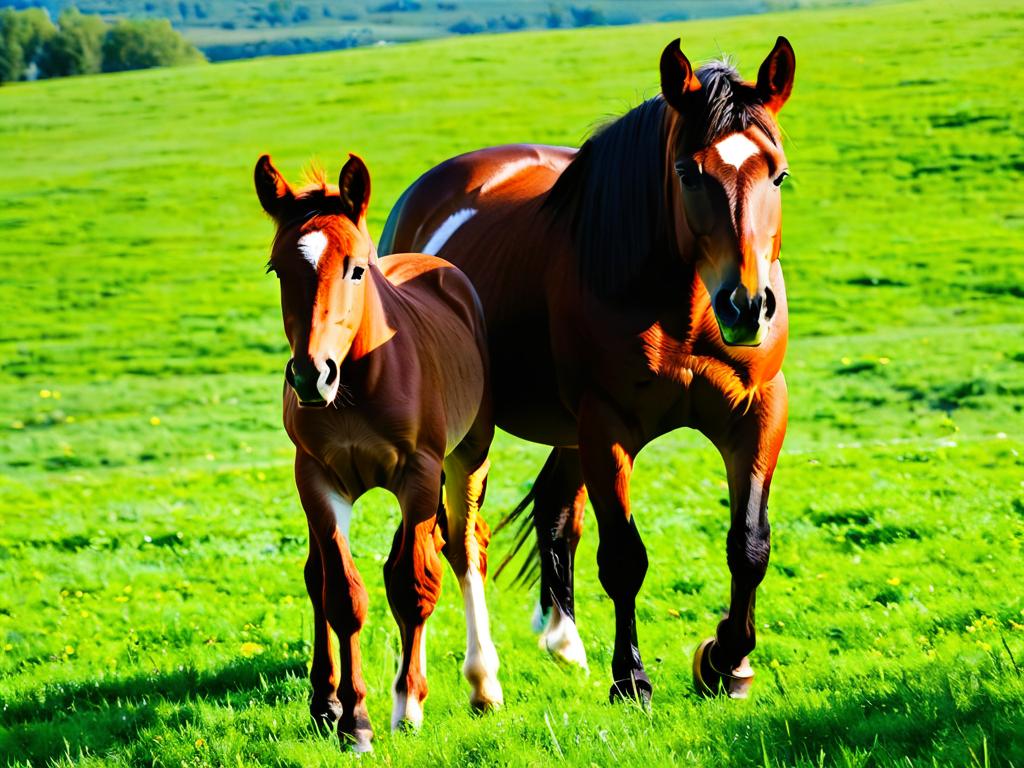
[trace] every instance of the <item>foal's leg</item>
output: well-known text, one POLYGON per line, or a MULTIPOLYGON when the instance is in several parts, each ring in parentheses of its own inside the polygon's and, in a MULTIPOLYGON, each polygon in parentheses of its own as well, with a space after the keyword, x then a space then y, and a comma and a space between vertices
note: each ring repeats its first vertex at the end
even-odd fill
POLYGON ((307 591, 313 607, 314 627, 313 659, 310 674, 312 689, 310 713, 315 726, 322 731, 331 731, 342 714, 342 706, 337 697, 338 672, 335 666, 331 631, 325 614, 324 597, 324 578, 323 563, 315 536, 309 528, 309 550, 304 572, 307 591))
POLYGON ((755 593, 766 572, 770 554, 770 528, 767 513, 769 489, 786 428, 787 400, 785 381, 781 373, 761 393, 761 397, 743 417, 733 423, 727 435, 717 442, 726 464, 730 492, 731 524, 727 539, 727 558, 732 577, 729 615, 718 625, 716 637, 705 640, 697 650, 694 660, 694 680, 698 691, 706 696, 723 692, 734 698, 746 698, 755 675, 746 658, 755 646, 755 624, 754 615, 755 593))
POLYGON ((427 697, 425 621, 434 610, 441 591, 442 568, 434 535, 440 489, 441 467, 439 461, 414 460, 397 494, 402 510, 402 522, 395 534, 392 550, 384 568, 385 585, 392 612, 400 631, 402 646, 402 659, 393 686, 392 730, 406 727, 419 728, 423 717, 422 702, 427 697))
POLYGON ((473 688, 469 701, 474 708, 484 710, 499 706, 503 703, 503 693, 497 677, 499 659, 490 634, 488 613, 484 591, 490 531, 480 514, 489 466, 486 455, 490 440, 491 428, 482 426, 479 430, 481 437, 476 442, 469 436, 445 461, 446 520, 447 524, 446 543, 443 550, 459 582, 464 601, 467 630, 467 649, 462 671, 473 688))
POLYGON ((368 596, 364 585, 350 553, 347 538, 351 504, 336 492, 330 479, 316 460, 300 452, 296 458, 295 475, 301 501, 320 552, 324 576, 323 599, 326 618, 339 640, 340 672, 338 695, 342 710, 337 726, 342 746, 350 745, 357 752, 370 751, 373 734, 365 702, 366 688, 362 675, 359 636, 366 617, 368 596))
POLYGON ((555 448, 537 481, 534 503, 534 518, 541 566, 540 601, 534 627, 541 632, 539 644, 557 659, 588 669, 586 652, 576 628, 574 602, 574 557, 582 532, 586 503, 586 493, 578 450, 569 448, 555 448))
POLYGON ((640 434, 626 423, 613 406, 589 392, 584 396, 579 413, 579 447, 585 481, 597 518, 599 533, 598 561, 599 578, 615 609, 615 638, 612 662, 613 683, 610 692, 610 699, 629 697, 645 702, 650 700, 652 688, 644 669, 638 647, 635 614, 635 599, 642 585, 648 566, 646 551, 630 511, 629 486, 634 457, 642 445, 640 434))

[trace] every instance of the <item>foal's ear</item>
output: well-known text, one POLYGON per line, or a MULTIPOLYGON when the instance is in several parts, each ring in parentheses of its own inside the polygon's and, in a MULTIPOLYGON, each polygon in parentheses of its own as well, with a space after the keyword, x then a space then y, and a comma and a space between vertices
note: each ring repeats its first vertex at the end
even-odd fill
POLYGON ((254 171, 255 188, 263 209, 274 218, 286 203, 294 199, 292 191, 287 182, 274 166, 269 155, 265 154, 259 158, 254 171))
POLYGON ((359 156, 350 153, 349 158, 340 173, 338 184, 344 214, 357 224, 364 218, 369 203, 371 186, 369 173, 363 161, 359 156))
POLYGON ((759 97, 767 109, 774 114, 779 112, 789 97, 793 86, 795 67, 795 54, 791 45, 785 37, 780 36, 771 52, 762 64, 759 70, 756 88, 759 97))
POLYGON ((684 95, 700 89, 700 84, 694 73, 692 66, 680 47, 680 39, 677 38, 668 44, 662 54, 660 62, 661 85, 663 97, 676 111, 683 112, 685 105, 684 95))

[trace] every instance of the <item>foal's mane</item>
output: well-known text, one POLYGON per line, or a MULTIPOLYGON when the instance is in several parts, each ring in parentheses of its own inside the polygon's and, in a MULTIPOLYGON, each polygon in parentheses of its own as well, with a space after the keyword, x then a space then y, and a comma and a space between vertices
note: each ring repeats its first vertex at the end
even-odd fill
POLYGON ((678 258, 675 211, 671 209, 670 185, 676 182, 674 166, 677 151, 691 153, 735 132, 757 125, 771 141, 778 143, 777 127, 752 85, 744 82, 729 61, 713 61, 695 72, 702 88, 686 96, 690 103, 684 116, 668 105, 661 94, 647 100, 622 116, 600 128, 583 146, 552 187, 542 206, 552 215, 569 220, 582 282, 599 297, 612 300, 623 297, 642 268, 658 258, 678 258))

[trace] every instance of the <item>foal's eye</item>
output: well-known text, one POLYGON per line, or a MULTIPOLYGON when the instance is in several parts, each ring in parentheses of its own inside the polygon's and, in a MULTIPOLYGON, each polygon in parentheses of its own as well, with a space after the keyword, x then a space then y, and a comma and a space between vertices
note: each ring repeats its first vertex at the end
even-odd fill
POLYGON ((788 171, 782 171, 773 181, 774 187, 780 187, 789 175, 788 171))
POLYGON ((351 277, 353 281, 359 281, 362 277, 364 272, 364 268, 360 266, 353 266, 352 273, 351 277))

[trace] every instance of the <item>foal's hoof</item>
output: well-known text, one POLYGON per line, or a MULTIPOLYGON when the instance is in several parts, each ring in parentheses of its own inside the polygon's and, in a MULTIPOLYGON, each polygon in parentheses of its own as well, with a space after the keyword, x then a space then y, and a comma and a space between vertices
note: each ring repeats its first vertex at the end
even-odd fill
POLYGON ((710 697, 725 694, 734 699, 744 699, 748 697, 754 678, 754 672, 749 663, 747 657, 743 657, 738 666, 727 672, 717 669, 711 662, 711 651, 716 643, 715 638, 708 638, 702 642, 695 652, 693 664, 694 685, 699 695, 710 697))
POLYGON ((503 706, 503 693, 500 685, 495 679, 493 682, 474 690, 470 695, 470 705, 475 712, 482 713, 490 712, 499 709, 503 706))
POLYGON ((648 677, 643 671, 632 672, 629 678, 614 681, 609 692, 609 703, 614 703, 618 701, 634 701, 646 708, 650 705, 653 689, 648 677))
POLYGON ((334 731, 334 729, 342 714, 342 706, 338 698, 324 700, 321 702, 312 702, 310 705, 310 715, 314 729, 323 735, 328 735, 334 731))

